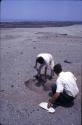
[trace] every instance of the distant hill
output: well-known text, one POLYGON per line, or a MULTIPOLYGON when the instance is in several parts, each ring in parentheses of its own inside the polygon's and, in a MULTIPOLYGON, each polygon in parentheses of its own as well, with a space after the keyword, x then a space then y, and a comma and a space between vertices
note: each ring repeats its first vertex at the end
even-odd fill
POLYGON ((78 22, 74 21, 76 22, 72 21, 38 21, 40 22, 36 21, 26 21, 28 22, 24 21, 26 22, 0 22, 0 28, 33 28, 38 27, 36 28, 43 27, 57 27, 68 26, 76 24, 80 25, 78 24, 82 24, 82 22, 78 22))

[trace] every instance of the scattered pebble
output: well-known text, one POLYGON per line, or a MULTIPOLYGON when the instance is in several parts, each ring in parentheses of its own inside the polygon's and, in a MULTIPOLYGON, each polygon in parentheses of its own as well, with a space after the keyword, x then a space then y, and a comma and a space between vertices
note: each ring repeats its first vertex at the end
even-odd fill
POLYGON ((20 75, 19 71, 17 74, 18 75, 20 75))
POLYGON ((39 109, 36 110, 39 111, 39 109))
POLYGON ((33 49, 36 49, 36 47, 33 47, 33 49))
POLYGON ((15 85, 11 85, 12 89, 14 86, 15 85))
POLYGON ((33 41, 31 42, 35 42, 37 41, 33 41))
POLYGON ((64 60, 64 63, 72 63, 70 61, 66 60, 64 60))
POLYGON ((0 90, 0 92, 4 92, 6 90, 0 90))
POLYGON ((63 35, 69 35, 67 34, 60 34, 63 35))
POLYGON ((21 56, 23 53, 24 52, 20 52, 21 56))
POLYGON ((35 111, 33 108, 33 113, 35 111))

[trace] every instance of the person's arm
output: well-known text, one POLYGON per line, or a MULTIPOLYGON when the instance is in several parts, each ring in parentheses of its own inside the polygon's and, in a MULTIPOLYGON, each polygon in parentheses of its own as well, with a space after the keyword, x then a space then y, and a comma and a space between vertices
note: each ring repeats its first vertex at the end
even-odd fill
POLYGON ((48 106, 46 107, 50 108, 57 99, 59 98, 60 94, 61 93, 56 92, 50 100, 49 98, 48 106))
POLYGON ((37 60, 36 60, 34 68, 37 69, 37 60))
POLYGON ((46 80, 47 72, 47 65, 45 68, 45 78, 46 80))

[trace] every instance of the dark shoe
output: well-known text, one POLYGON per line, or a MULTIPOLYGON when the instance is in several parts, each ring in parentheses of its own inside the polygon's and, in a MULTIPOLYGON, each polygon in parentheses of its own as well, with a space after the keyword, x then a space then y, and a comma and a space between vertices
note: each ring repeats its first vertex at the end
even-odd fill
POLYGON ((52 76, 50 76, 49 79, 50 81, 52 78, 52 76))
POLYGON ((36 79, 41 79, 41 75, 38 75, 38 74, 34 76, 36 79))

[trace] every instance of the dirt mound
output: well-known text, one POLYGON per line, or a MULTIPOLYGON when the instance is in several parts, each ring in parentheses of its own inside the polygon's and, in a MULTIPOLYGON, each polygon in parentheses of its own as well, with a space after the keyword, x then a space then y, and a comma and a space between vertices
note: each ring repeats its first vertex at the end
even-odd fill
POLYGON ((34 75, 35 78, 30 79, 24 82, 25 86, 29 88, 29 89, 33 91, 41 93, 40 92, 42 93, 43 91, 47 91, 51 90, 51 86, 54 82, 54 79, 50 79, 49 81, 49 76, 47 76, 47 80, 45 82, 44 77, 43 75, 39 80, 36 75, 35 77, 34 75))

